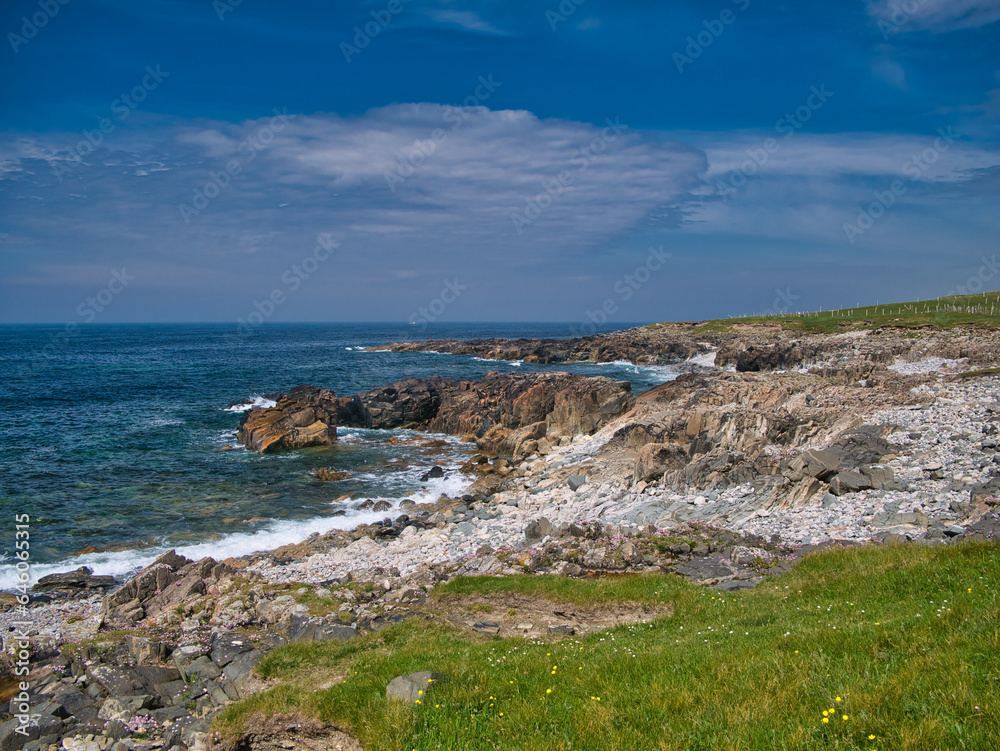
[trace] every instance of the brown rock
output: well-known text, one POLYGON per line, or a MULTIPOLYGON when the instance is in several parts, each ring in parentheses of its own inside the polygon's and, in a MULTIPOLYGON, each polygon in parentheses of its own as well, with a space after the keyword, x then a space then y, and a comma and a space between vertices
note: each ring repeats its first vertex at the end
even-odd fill
POLYGON ((475 435, 481 440, 480 449, 495 455, 513 455, 520 442, 540 439, 551 433, 567 435, 594 431, 632 406, 635 400, 630 391, 630 384, 603 377, 589 378, 560 372, 499 374, 492 372, 480 381, 447 380, 436 376, 424 379, 410 378, 339 401, 339 420, 342 425, 384 429, 405 428, 460 435, 475 435), (530 437, 513 432, 531 426, 530 437))
POLYGON ((284 450, 292 450, 310 446, 328 445, 335 442, 339 403, 332 391, 301 384, 280 398, 274 408, 255 408, 244 413, 237 436, 238 441, 249 448, 264 453, 272 453, 284 450))
POLYGON ((322 481, 339 481, 353 477, 352 473, 345 471, 339 471, 321 467, 311 469, 311 474, 318 479, 322 481))
POLYGON ((685 467, 688 461, 688 454, 685 450, 676 444, 650 443, 643 446, 637 453, 633 479, 633 483, 648 482, 659 479, 668 472, 685 467))

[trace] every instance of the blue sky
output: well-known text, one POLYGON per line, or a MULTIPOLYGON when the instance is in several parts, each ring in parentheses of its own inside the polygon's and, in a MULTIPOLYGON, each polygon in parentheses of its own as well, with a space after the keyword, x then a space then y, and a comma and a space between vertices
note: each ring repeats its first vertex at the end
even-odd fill
POLYGON ((733 0, 708 2, 393 0, 279 3, 262 0, 15 0, 0 10, 0 259, 0 321, 8 322, 453 320, 605 322, 692 319, 774 310, 805 310, 1000 288, 1000 3, 994 0, 847 0, 804 3, 733 0))

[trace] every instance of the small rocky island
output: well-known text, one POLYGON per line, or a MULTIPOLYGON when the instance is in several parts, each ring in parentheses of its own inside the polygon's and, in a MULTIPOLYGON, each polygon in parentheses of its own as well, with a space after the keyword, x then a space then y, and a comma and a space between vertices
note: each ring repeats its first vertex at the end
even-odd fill
MULTIPOLYGON (((821 547, 883 542, 938 545, 961 539, 997 539, 1000 484, 1000 375, 1000 340, 993 329, 876 327, 830 334, 804 334, 765 324, 716 330, 689 324, 669 324, 574 340, 435 342, 393 345, 395 351, 431 350, 540 363, 628 360, 637 364, 673 364, 686 373, 637 397, 625 382, 560 373, 490 374, 481 380, 407 379, 360 394, 340 397, 320 386, 297 386, 276 400, 275 406, 245 412, 238 438, 248 449, 267 453, 330 444, 339 426, 409 429, 462 436, 478 450, 463 468, 471 482, 463 496, 412 507, 397 517, 242 558, 192 561, 169 552, 125 584, 83 570, 48 578, 36 584, 30 702, 38 716, 27 739, 15 734, 17 718, 0 725, 0 750, 208 749, 215 743, 210 724, 220 710, 269 686, 253 668, 271 649, 290 642, 348 640, 409 618, 440 619, 468 632, 556 640, 645 617, 622 606, 612 614, 582 607, 569 611, 537 603, 515 617, 474 617, 427 597, 434 585, 461 575, 548 573, 576 577, 633 572, 671 572, 720 591, 751 587, 821 547)), ((353 739, 328 726, 262 723, 224 741, 228 748, 360 748, 353 739)), ((419 679, 401 675, 388 689, 409 697, 419 679)), ((6 635, 3 652, 9 661, 16 638, 6 635)))

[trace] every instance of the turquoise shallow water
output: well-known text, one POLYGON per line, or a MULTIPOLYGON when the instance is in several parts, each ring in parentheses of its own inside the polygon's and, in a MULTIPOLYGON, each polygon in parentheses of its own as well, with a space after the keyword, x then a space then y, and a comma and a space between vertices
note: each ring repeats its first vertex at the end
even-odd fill
MULTIPOLYGON (((62 326, 0 326, 0 468, 0 510, 9 523, 0 530, 0 551, 14 552, 14 513, 32 514, 31 547, 35 575, 87 564, 99 573, 126 574, 170 547, 181 547, 190 554, 223 557, 300 541, 312 532, 351 527, 385 517, 352 509, 363 499, 434 501, 441 492, 460 493, 467 480, 456 474, 425 484, 418 479, 432 464, 455 468, 470 450, 452 439, 445 449, 387 444, 388 432, 341 429, 338 446, 263 457, 232 446, 240 415, 236 404, 305 382, 335 390, 338 395, 352 394, 408 376, 481 377, 489 371, 562 370, 631 380, 637 393, 674 376, 670 369, 638 368, 627 364, 536 366, 430 353, 363 352, 364 347, 425 338, 565 337, 565 324, 441 324, 419 332, 403 324, 310 324, 262 326, 248 337, 235 336, 231 325, 94 325, 67 333, 62 326), (338 483, 319 483, 308 474, 315 465, 349 470, 355 477, 338 483), (331 516, 333 499, 349 492, 358 498, 344 516, 331 516)), ((0 571, 0 588, 11 586, 13 571, 0 571)))

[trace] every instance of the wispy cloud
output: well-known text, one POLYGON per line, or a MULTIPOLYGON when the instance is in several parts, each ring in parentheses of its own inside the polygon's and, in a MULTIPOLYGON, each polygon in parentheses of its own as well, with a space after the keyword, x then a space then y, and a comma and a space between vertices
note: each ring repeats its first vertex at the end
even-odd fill
POLYGON ((980 27, 1000 21, 1000 4, 995 0, 908 0, 904 3, 898 0, 870 0, 868 7, 870 14, 874 20, 889 24, 900 32, 928 30, 936 32, 946 32, 961 29, 980 27))
POLYGON ((446 9, 425 9, 426 16, 436 23, 444 25, 457 26, 468 31, 499 36, 507 33, 486 20, 476 12, 468 10, 446 9))

